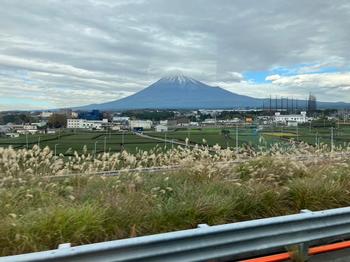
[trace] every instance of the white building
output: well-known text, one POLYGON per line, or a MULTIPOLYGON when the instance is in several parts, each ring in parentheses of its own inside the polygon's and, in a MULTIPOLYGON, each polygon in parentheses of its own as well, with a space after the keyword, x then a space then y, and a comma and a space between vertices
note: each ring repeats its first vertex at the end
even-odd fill
POLYGON ((14 133, 10 132, 12 133, 8 133, 4 134, 7 135, 5 136, 11 138, 15 138, 19 137, 19 133, 14 133))
POLYGON ((55 134, 56 132, 56 130, 54 129, 47 129, 46 133, 49 134, 55 134))
POLYGON ((83 127, 83 125, 86 120, 82 119, 67 119, 67 128, 76 129, 84 128, 83 127))
POLYGON ((306 115, 306 112, 301 112, 301 114, 299 115, 295 114, 287 115, 282 115, 278 112, 276 112, 274 118, 274 122, 277 123, 286 124, 290 126, 295 126, 299 124, 305 123, 309 121, 309 119, 306 115))
POLYGON ((215 125, 217 123, 216 119, 210 118, 211 119, 206 119, 201 123, 204 125, 215 125))
POLYGON ((141 128, 145 130, 147 129, 151 129, 152 125, 152 121, 150 120, 130 120, 129 122, 129 126, 131 130, 135 129, 136 128, 141 128))
POLYGON ((46 112, 48 111, 44 112, 41 112, 40 117, 44 118, 48 118, 52 116, 54 114, 51 112, 46 112))
POLYGON ((39 132, 37 125, 34 123, 32 124, 26 124, 21 127, 23 128, 17 128, 15 129, 18 134, 35 134, 39 132))
POLYGON ((108 125, 108 119, 98 120, 94 120, 76 119, 67 119, 67 128, 76 129, 91 129, 102 130, 103 128, 104 127, 108 125))
POLYGON ((158 125, 155 127, 155 131, 158 132, 167 132, 168 131, 168 127, 164 125, 158 125))
POLYGON ((190 126, 194 126, 198 127, 199 126, 199 122, 190 122, 190 126))
POLYGON ((129 121, 130 119, 130 117, 120 116, 114 116, 113 118, 113 122, 120 123, 124 123, 129 121))

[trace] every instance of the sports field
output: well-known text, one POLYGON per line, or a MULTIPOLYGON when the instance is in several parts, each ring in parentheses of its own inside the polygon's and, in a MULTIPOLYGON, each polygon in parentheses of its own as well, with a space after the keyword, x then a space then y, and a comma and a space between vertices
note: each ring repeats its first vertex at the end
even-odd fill
MULTIPOLYGON (((30 148, 37 144, 43 147, 48 146, 59 154, 70 155, 75 151, 81 152, 85 145, 88 152, 92 153, 111 152, 119 152, 124 149, 130 152, 135 152, 139 149, 144 150, 149 150, 157 146, 171 148, 173 145, 169 141, 185 142, 187 137, 190 144, 195 144, 212 146, 217 144, 223 147, 236 147, 236 136, 238 139, 237 143, 239 146, 246 145, 254 146, 261 145, 269 146, 275 143, 286 143, 291 140, 298 141, 302 141, 312 145, 323 144, 331 144, 331 128, 285 127, 269 127, 262 129, 258 129, 254 127, 239 127, 238 129, 234 128, 214 128, 180 129, 174 130, 164 133, 159 133, 152 131, 144 132, 149 136, 165 139, 169 142, 158 141, 143 137, 139 137, 131 132, 110 131, 106 132, 82 132, 64 131, 54 134, 21 135, 19 138, 0 138, 0 147, 6 147, 11 146, 15 148, 30 148)), ((333 129, 333 140, 335 146, 350 143, 350 126, 340 126, 333 129)))

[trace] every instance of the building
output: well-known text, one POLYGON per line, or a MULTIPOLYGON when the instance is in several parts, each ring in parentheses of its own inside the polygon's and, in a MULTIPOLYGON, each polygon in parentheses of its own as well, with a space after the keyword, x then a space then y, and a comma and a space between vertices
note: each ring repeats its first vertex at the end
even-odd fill
POLYGON ((169 127, 173 127, 177 125, 177 120, 161 120, 160 123, 160 125, 168 126, 169 127))
POLYGON ((167 132, 168 131, 168 127, 164 125, 158 125, 155 127, 155 131, 158 132, 167 132))
POLYGON ((16 138, 19 137, 19 133, 15 133, 12 132, 4 134, 6 135, 6 137, 12 138, 16 138))
POLYGON ((83 123, 87 120, 81 119, 67 119, 67 128, 74 129, 82 129, 83 127, 83 123))
POLYGON ((46 132, 46 134, 55 134, 56 132, 56 130, 54 129, 47 129, 46 132))
POLYGON ((300 124, 305 123, 309 121, 309 119, 306 115, 306 112, 301 112, 301 114, 281 115, 280 112, 276 112, 274 118, 274 122, 276 123, 285 124, 289 126, 294 126, 300 124))
POLYGON ((81 119, 92 120, 101 120, 103 117, 102 113, 98 110, 92 110, 91 112, 87 112, 83 111, 84 112, 79 112, 79 116, 77 116, 81 119))
POLYGON ((26 124, 21 127, 23 128, 20 128, 16 129, 16 132, 20 134, 35 134, 39 132, 38 127, 36 124, 26 124))
POLYGON ((152 125, 153 124, 151 120, 130 120, 129 123, 129 128, 132 130, 138 129, 147 130, 151 129, 152 125))
POLYGON ((205 119, 202 123, 204 125, 215 125, 217 123, 216 119, 212 118, 207 118, 209 119, 205 119))
POLYGON ((119 123, 123 124, 128 122, 130 119, 130 117, 120 116, 114 116, 112 120, 114 124, 115 123, 119 123))
POLYGON ((41 112, 40 115, 41 118, 48 118, 52 116, 54 114, 51 112, 46 112, 48 111, 44 112, 41 112))
POLYGON ((315 112, 317 109, 317 103, 316 96, 315 96, 310 93, 309 95, 308 104, 308 112, 311 113, 315 112))
POLYGON ((71 118, 78 118, 79 116, 80 115, 76 112, 71 112, 71 118))
POLYGON ((179 118, 175 121, 177 121, 177 126, 189 126, 190 122, 190 119, 185 117, 180 117, 182 118, 179 118))
POLYGON ((109 124, 108 119, 99 120, 95 120, 77 119, 67 119, 67 128, 74 129, 84 129, 101 130, 109 126, 109 124))

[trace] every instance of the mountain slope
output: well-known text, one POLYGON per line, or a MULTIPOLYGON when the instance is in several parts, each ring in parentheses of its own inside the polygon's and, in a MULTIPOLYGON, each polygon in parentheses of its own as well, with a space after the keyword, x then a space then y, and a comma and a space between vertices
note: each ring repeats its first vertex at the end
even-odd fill
MULTIPOLYGON (((219 87, 213 87, 191 78, 181 75, 176 75, 162 78, 148 87, 130 96, 117 100, 105 103, 95 104, 79 107, 73 109, 80 110, 91 110, 95 109, 102 110, 112 110, 145 109, 222 109, 229 108, 233 109, 238 108, 262 108, 263 103, 267 109, 271 100, 266 98, 262 99, 236 94, 228 91, 219 87)), ((350 104, 342 102, 317 102, 317 107, 321 109, 328 108, 339 109, 346 108, 350 108, 350 104)), ((307 108, 308 100, 298 100, 298 108, 307 108)), ((276 107, 274 98, 271 105, 273 110, 276 107)))
POLYGON ((143 109, 147 108, 162 109, 179 109, 202 108, 228 108, 251 107, 262 107, 262 100, 246 96, 233 93, 219 87, 213 87, 191 78, 181 75, 174 76, 164 77, 148 87, 130 96, 115 101, 99 104, 90 105, 78 108, 82 110, 89 110, 93 109, 106 110, 133 109, 143 109))

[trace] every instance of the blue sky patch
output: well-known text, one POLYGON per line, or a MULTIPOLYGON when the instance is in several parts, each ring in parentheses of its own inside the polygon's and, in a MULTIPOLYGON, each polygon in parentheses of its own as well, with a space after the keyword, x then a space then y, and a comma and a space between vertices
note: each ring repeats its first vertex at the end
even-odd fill
POLYGON ((318 64, 299 64, 292 67, 276 67, 270 70, 264 71, 251 71, 243 72, 243 74, 244 78, 254 84, 261 84, 268 83, 271 81, 266 81, 266 77, 272 75, 288 76, 292 76, 302 74, 312 74, 329 73, 333 73, 340 72, 339 68, 333 67, 326 67, 318 66, 318 64))

